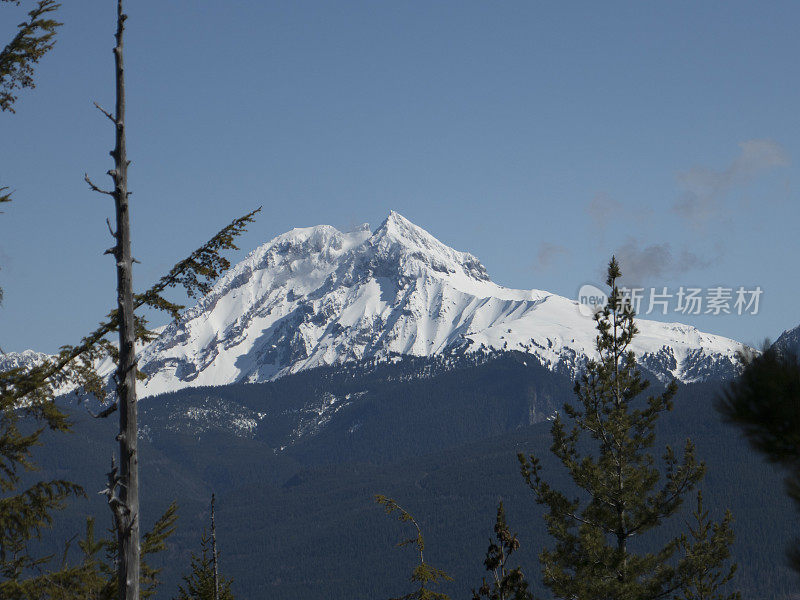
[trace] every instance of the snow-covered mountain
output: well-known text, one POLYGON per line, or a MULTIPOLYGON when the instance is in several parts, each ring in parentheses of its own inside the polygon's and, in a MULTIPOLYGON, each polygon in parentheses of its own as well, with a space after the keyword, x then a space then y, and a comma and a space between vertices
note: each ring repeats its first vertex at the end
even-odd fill
MULTIPOLYGON (((178 321, 169 325, 140 355, 139 365, 149 377, 142 387, 142 395, 151 395, 190 386, 218 385, 241 381, 263 381, 314 367, 368 359, 384 360, 396 355, 423 356, 513 350, 529 353, 550 368, 573 371, 594 353, 595 330, 593 320, 579 309, 578 302, 543 291, 510 289, 492 282, 484 266, 471 254, 455 251, 393 211, 374 233, 366 225, 348 234, 326 225, 292 230, 261 246, 233 268, 207 294, 178 321)), ((730 339, 704 333, 688 325, 639 320, 640 333, 633 345, 642 365, 661 378, 676 377, 684 382, 729 375, 735 371, 735 354, 743 345, 730 339)))
POLYGON ((791 353, 796 355, 800 355, 800 326, 799 326, 789 330, 784 331, 773 344, 772 347, 783 353, 791 353))
POLYGON ((7 371, 18 368, 28 369, 39 365, 51 356, 31 350, 25 350, 21 352, 16 352, 0 353, 0 372, 7 371))

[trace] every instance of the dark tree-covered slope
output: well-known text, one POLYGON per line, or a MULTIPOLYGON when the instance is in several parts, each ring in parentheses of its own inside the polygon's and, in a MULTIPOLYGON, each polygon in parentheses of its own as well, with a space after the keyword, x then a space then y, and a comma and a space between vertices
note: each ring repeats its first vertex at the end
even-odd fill
MULTIPOLYGON (((222 570, 234 579, 233 593, 243 598, 351 600, 388 598, 402 590, 413 559, 393 548, 401 532, 371 500, 376 492, 395 498, 419 520, 426 534, 426 557, 456 578, 445 590, 454 598, 464 598, 484 577, 483 559, 499 499, 503 500, 509 524, 523 544, 516 556, 539 593, 537 552, 545 542, 540 511, 518 473, 517 451, 549 457, 549 415, 572 395, 572 382, 512 354, 503 354, 483 363, 447 369, 426 358, 375 367, 313 370, 270 383, 187 390, 142 401, 141 465, 143 527, 148 527, 174 498, 181 504, 179 528, 169 553, 163 557, 164 583, 158 598, 172 598, 209 515, 207 501, 212 490, 218 497, 217 527, 222 570)), ((705 504, 718 518, 729 507, 736 517, 734 557, 740 564, 737 581, 747 598, 778 598, 799 586, 784 564, 783 551, 791 536, 792 507, 781 491, 781 474, 750 450, 737 431, 721 423, 711 402, 719 387, 711 383, 680 386, 674 411, 664 417, 658 439, 679 446, 688 435, 709 467, 703 486, 705 504)), ((70 407, 78 434, 64 436, 40 449, 41 477, 69 476, 92 492, 101 488, 110 459, 110 424, 89 418, 82 407, 70 407)), ((90 492, 90 501, 76 501, 49 538, 62 541, 80 531, 87 511, 106 519, 102 498, 90 492)), ((557 481, 564 475, 548 457, 543 466, 557 481)), ((682 529, 677 521, 664 527, 665 536, 682 529)))

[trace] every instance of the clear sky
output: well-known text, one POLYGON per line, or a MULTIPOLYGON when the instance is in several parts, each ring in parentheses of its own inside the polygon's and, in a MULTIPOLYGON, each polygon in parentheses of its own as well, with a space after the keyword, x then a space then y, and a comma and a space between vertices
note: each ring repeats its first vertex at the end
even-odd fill
MULTIPOLYGON (((135 272, 135 284, 142 289, 232 219, 261 204, 265 208, 234 259, 289 228, 324 223, 345 229, 367 221, 376 227, 393 208, 449 245, 478 255, 495 281, 511 287, 544 289, 574 298, 583 283, 600 283, 604 263, 616 251, 630 280, 647 286, 762 287, 759 315, 666 315, 752 344, 800 324, 798 157, 800 153, 799 3, 793 2, 686 2, 384 1, 138 0, 129 2, 127 62, 134 254, 142 263, 135 272)), ((103 251, 112 244, 103 221, 113 214, 110 200, 87 191, 82 173, 104 182, 114 133, 91 101, 113 107, 113 0, 68 0, 60 12, 64 24, 57 46, 36 71, 37 89, 21 93, 16 115, 0 113, 0 184, 15 188, 15 200, 0 217, 0 283, 6 294, 0 313, 0 345, 5 350, 53 350, 86 334, 115 303, 115 267, 103 251)), ((9 38, 22 12, 6 4, 0 7, 0 40, 9 38)))

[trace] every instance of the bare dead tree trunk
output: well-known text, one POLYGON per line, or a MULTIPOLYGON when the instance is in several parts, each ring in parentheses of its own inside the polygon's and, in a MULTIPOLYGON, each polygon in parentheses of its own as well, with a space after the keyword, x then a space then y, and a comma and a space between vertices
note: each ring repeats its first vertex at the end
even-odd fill
POLYGON ((138 468, 138 412, 136 390, 136 370, 134 301, 132 286, 132 262, 130 232, 128 177, 125 122, 126 103, 123 52, 123 39, 126 17, 122 0, 117 0, 117 19, 116 46, 114 50, 116 73, 116 108, 114 120, 116 127, 116 145, 112 153, 116 166, 108 173, 114 180, 113 194, 116 210, 116 247, 113 253, 116 259, 117 275, 119 333, 119 361, 117 375, 117 389, 119 409, 119 433, 120 471, 119 499, 122 509, 117 511, 119 600, 139 600, 140 555, 139 491, 138 468))
POLYGON ((219 600, 219 588, 218 565, 218 558, 216 540, 215 511, 215 495, 212 493, 211 504, 211 524, 212 546, 213 573, 214 593, 214 600, 219 600))

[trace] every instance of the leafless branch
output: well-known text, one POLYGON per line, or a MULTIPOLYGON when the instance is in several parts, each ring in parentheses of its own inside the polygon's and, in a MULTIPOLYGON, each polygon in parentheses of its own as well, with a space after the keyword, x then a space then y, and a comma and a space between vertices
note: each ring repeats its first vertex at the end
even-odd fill
POLYGON ((118 237, 117 233, 114 231, 112 227, 109 219, 107 217, 106 222, 109 231, 111 235, 114 239, 117 239, 118 237))
POLYGON ((108 195, 113 197, 115 193, 108 191, 104 190, 95 185, 86 173, 84 179, 89 186, 91 190, 103 194, 108 195))
POLYGON ((93 102, 94 106, 110 120, 114 123, 116 124, 117 122, 114 116, 109 112, 104 109, 96 102, 93 102))

